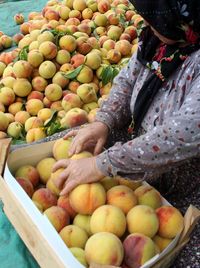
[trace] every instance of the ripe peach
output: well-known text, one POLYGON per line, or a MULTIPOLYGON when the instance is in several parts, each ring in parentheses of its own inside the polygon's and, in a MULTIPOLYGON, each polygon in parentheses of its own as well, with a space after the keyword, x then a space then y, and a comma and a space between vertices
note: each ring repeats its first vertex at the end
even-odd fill
POLYGON ((98 54, 94 52, 91 52, 87 54, 85 58, 85 65, 86 65, 92 69, 95 70, 99 68, 101 64, 101 56, 98 55, 98 54))
POLYGON ((31 198, 34 192, 34 189, 32 183, 28 180, 23 178, 17 177, 16 180, 24 190, 29 196, 31 198))
POLYGON ((35 116, 28 118, 25 123, 25 129, 27 133, 28 131, 29 130, 34 128, 43 127, 43 121, 39 118, 35 116))
POLYGON ((81 99, 84 103, 89 103, 98 101, 97 100, 97 96, 95 91, 93 87, 89 84, 85 84, 87 83, 80 85, 77 89, 77 94, 81 99))
POLYGON ((62 101, 62 106, 65 111, 68 112, 70 109, 78 107, 80 108, 82 106, 82 102, 79 96, 73 93, 70 93, 65 96, 64 97, 62 101))
POLYGON ((69 197, 66 195, 64 196, 60 196, 58 200, 57 205, 61 207, 66 210, 72 220, 76 215, 77 213, 75 212, 71 206, 69 201, 69 197))
POLYGON ((7 129, 7 134, 11 137, 17 139, 19 138, 22 131, 23 125, 21 123, 17 122, 13 122, 11 123, 10 123, 7 129))
POLYGON ((45 12, 44 16, 48 21, 55 20, 59 20, 59 16, 58 12, 54 11, 56 10, 49 9, 45 12))
POLYGON ((116 14, 115 12, 113 13, 109 13, 111 14, 107 15, 108 23, 111 25, 118 25, 119 23, 119 18, 116 14))
POLYGON ((73 8, 74 10, 83 11, 87 6, 86 5, 86 1, 84 0, 74 0, 73 3, 73 8))
POLYGON ((14 89, 12 89, 8 87, 4 87, 0 88, 0 101, 3 105, 8 106, 14 102, 15 100, 15 94, 13 90, 14 89))
POLYGON ((6 48, 10 48, 12 46, 12 42, 13 42, 11 37, 10 37, 6 35, 2 35, 0 38, 0 42, 3 47, 6 48))
POLYGON ((27 96, 27 100, 33 99, 37 99, 41 101, 43 101, 44 95, 42 92, 36 91, 31 91, 31 93, 27 96))
POLYGON ((34 167, 30 165, 25 165, 20 167, 19 167, 15 173, 15 177, 20 177, 24 178, 28 180, 32 183, 34 187, 38 185, 39 181, 40 177, 39 179, 39 174, 35 167, 34 167))
POLYGON ((73 225, 75 225, 81 228, 86 231, 89 236, 92 234, 90 228, 90 221, 91 217, 92 216, 88 215, 77 214, 74 219, 73 221, 73 225))
POLYGON ((131 36, 130 35, 126 33, 122 33, 120 37, 120 40, 127 40, 127 41, 131 42, 131 36))
POLYGON ((102 232, 95 234, 89 238, 85 246, 85 254, 88 265, 89 264, 95 263, 103 265, 107 265, 120 266, 122 262, 124 256, 124 252, 122 244, 118 237, 111 233, 107 232, 102 232), (99 250, 95 250, 93 249, 98 249, 99 250))
POLYGON ((54 35, 49 31, 44 31, 44 32, 39 35, 38 34, 37 40, 40 46, 43 42, 49 41, 52 42, 54 41, 54 35))
POLYGON ((158 218, 156 214, 152 208, 144 205, 137 205, 130 210, 127 215, 127 221, 128 229, 129 233, 140 233, 145 235, 151 238, 152 237, 157 233, 159 226, 159 222, 158 218))
POLYGON ((13 86, 16 79, 15 78, 10 76, 11 77, 6 77, 1 80, 1 84, 2 84, 6 87, 12 88, 13 90, 13 86))
POLYGON ((83 184, 78 186, 73 190, 72 191, 69 196, 71 207, 77 212, 81 214, 87 215, 91 215, 94 211, 94 210, 100 206, 105 204, 106 198, 106 196, 105 191, 103 187, 100 183, 93 183, 89 184, 83 184))
POLYGON ((26 110, 29 114, 35 116, 33 115, 37 115, 40 110, 44 108, 43 102, 41 100, 37 99, 29 99, 26 104, 26 110))
POLYGON ((0 78, 2 76, 4 71, 6 67, 6 64, 4 62, 0 62, 0 78))
POLYGON ((171 243, 173 239, 164 238, 158 235, 157 235, 153 237, 153 240, 156 246, 159 248, 160 252, 161 252, 171 243))
POLYGON ((107 57, 108 61, 112 64, 114 64, 118 63, 121 59, 121 54, 118 50, 114 49, 112 49, 108 51, 107 57))
POLYGON ((50 104, 50 108, 51 110, 60 111, 63 109, 61 104, 61 100, 57 101, 52 102, 51 106, 50 104))
POLYGON ((23 125, 24 125, 27 119, 30 118, 30 114, 26 111, 20 111, 16 113, 14 118, 15 122, 18 122, 22 124, 23 125))
POLYGON ((92 9, 87 7, 88 8, 85 8, 82 12, 82 18, 85 19, 91 19, 93 17, 93 13, 92 9))
POLYGON ((70 8, 73 8, 73 0, 63 0, 62 3, 64 5, 70 8))
POLYGON ((58 206, 52 206, 44 211, 44 213, 52 224, 58 233, 59 232, 65 227, 65 226, 69 224, 70 220, 69 216, 65 210, 58 206))
POLYGON ((64 63, 69 63, 71 58, 71 56, 69 52, 66 50, 62 49, 58 51, 56 58, 57 63, 59 63, 61 65, 66 64, 64 63))
POLYGON ((22 38, 23 40, 24 35, 20 33, 16 33, 18 34, 15 34, 12 38, 15 44, 18 45, 19 42, 22 38))
POLYGON ((119 176, 117 176, 115 177, 120 185, 124 185, 130 188, 134 191, 136 189, 140 186, 142 185, 142 183, 139 179, 139 181, 135 181, 128 179, 123 178, 119 176))
POLYGON ((50 177, 52 172, 52 168, 55 163, 56 162, 54 158, 50 157, 46 158, 45 158, 39 161, 36 167, 37 170, 40 176, 40 181, 41 179, 42 183, 46 184, 50 177))
POLYGON ((152 239, 142 234, 136 233, 135 234, 131 234, 125 239, 123 243, 124 251, 124 262, 128 267, 133 268, 139 268, 154 256, 156 255, 156 251, 154 241, 153 243, 152 239))
POLYGON ((73 52, 76 48, 76 40, 73 36, 69 35, 64 35, 66 36, 61 37, 59 41, 59 44, 61 48, 67 50, 69 52, 73 52))
POLYGON ((57 200, 56 196, 48 189, 46 188, 41 188, 37 190, 33 193, 32 200, 36 202, 41 205, 42 209, 45 210, 53 206, 56 206, 57 200))
POLYGON ((28 53, 28 57, 27 59, 30 64, 34 67, 36 68, 37 67, 43 62, 44 58, 42 53, 35 49, 36 50, 32 50, 28 53))
POLYGON ((146 205, 152 207, 154 210, 162 205, 162 201, 161 196, 159 192, 149 185, 143 185, 139 187, 134 192, 138 200, 138 204, 141 205, 146 205))
POLYGON ((118 26, 112 25, 108 31, 107 34, 107 36, 111 39, 116 41, 119 40, 120 37, 122 33, 122 29, 118 26))
POLYGON ((108 38, 108 39, 103 42, 102 47, 107 50, 107 52, 112 49, 114 49, 115 45, 115 41, 108 38))
POLYGON ((118 41, 117 41, 115 45, 115 49, 116 49, 120 52, 122 56, 127 56, 131 54, 131 50, 132 46, 129 41, 125 40, 120 40, 118 41))
POLYGON ((62 89, 59 85, 55 84, 49 84, 45 89, 45 95, 48 99, 48 100, 52 101, 56 101, 60 99, 61 99, 62 95, 62 89))
POLYGON ((50 79, 51 78, 55 75, 56 71, 56 66, 53 62, 49 61, 44 61, 39 67, 39 72, 40 76, 46 79, 50 79))
POLYGON ((46 185, 48 189, 50 189, 55 195, 59 196, 61 190, 57 187, 55 183, 58 177, 63 171, 65 169, 61 168, 55 171, 56 172, 51 173, 51 175, 46 185))
POLYGON ((65 227, 60 231, 60 235, 65 244, 70 248, 71 247, 75 247, 84 248, 87 240, 88 239, 88 235, 87 235, 86 231, 79 227, 74 225, 69 225, 65 227))
POLYGON ((57 160, 69 158, 68 153, 68 151, 70 147, 71 143, 71 139, 69 139, 65 140, 61 138, 61 139, 56 140, 53 146, 53 149, 52 150, 54 158, 57 160))
POLYGON ((21 111, 23 108, 23 103, 21 102, 14 102, 16 103, 11 103, 13 104, 9 105, 8 110, 8 112, 14 115, 19 111, 21 111))
POLYGON ((9 124, 9 121, 7 117, 4 113, 0 111, 0 131, 5 131, 7 128, 9 124))
POLYGON ((81 125, 87 122, 88 122, 87 113, 83 110, 79 108, 72 108, 72 109, 68 111, 63 119, 61 119, 61 123, 62 127, 70 128, 73 127, 81 125))
POLYGON ((95 0, 88 0, 87 3, 87 7, 91 9, 92 9, 93 12, 96 12, 98 10, 97 1, 95 0))
POLYGON ((82 36, 78 38, 77 41, 77 51, 81 54, 85 55, 89 53, 92 49, 92 45, 88 42, 88 37, 82 36))
POLYGON ((107 0, 102 0, 98 2, 98 8, 99 12, 104 14, 106 12, 109 10, 110 10, 111 6, 110 2, 107 0))
POLYGON ((16 24, 20 24, 24 23, 24 18, 23 14, 16 14, 14 17, 14 22, 15 20, 16 24))
POLYGON ((159 235, 164 238, 172 239, 173 238, 182 231, 184 224, 183 216, 181 214, 179 210, 174 207, 170 206, 162 206, 156 210, 156 214, 157 214, 159 220, 159 224, 158 235, 159 235))
POLYGON ((42 139, 46 137, 45 131, 43 129, 39 128, 33 128, 29 130, 28 131, 26 135, 26 142, 28 143, 36 141, 42 139))
POLYGON ((107 191, 113 187, 118 185, 119 184, 117 180, 113 177, 112 177, 107 176, 103 178, 100 182, 103 186, 106 191, 107 191))
MULTIPOLYGON (((9 65, 4 69, 3 76, 3 78, 12 77, 16 78, 15 74, 14 73, 13 66, 9 65)), ((6 64, 8 64, 11 62, 7 63, 6 60, 7 59, 3 60, 0 60, 6 64)), ((1 58, 1 55, 5 54, 3 52, 0 56, 1 58)), ((8 54, 8 53, 4 56, 6 57, 8 54)))
POLYGON ((69 13, 69 18, 78 18, 76 19, 81 20, 81 12, 77 10, 71 10, 69 13))
POLYGON ((30 37, 31 36, 26 35, 28 36, 25 36, 19 41, 18 46, 20 49, 24 48, 25 46, 29 46, 30 45, 32 41, 30 37))
POLYGON ((85 56, 79 53, 78 53, 73 56, 72 57, 70 62, 74 68, 76 68, 82 64, 83 64, 85 60, 85 56))
POLYGON ((59 13, 60 17, 64 20, 67 20, 69 17, 69 12, 71 11, 69 7, 62 5, 59 11, 59 13))
POLYGON ((85 251, 81 248, 75 247, 71 247, 73 248, 69 248, 69 249, 73 255, 84 267, 88 267, 85 256, 85 251))
POLYGON ((31 64, 29 62, 22 60, 20 60, 15 63, 14 62, 13 69, 14 73, 17 78, 29 78, 31 75, 32 73, 32 69, 33 71, 31 64))
POLYGON ((44 41, 46 42, 41 43, 39 47, 39 52, 42 53, 45 59, 54 59, 56 57, 57 53, 57 47, 54 43, 49 41, 44 41))
POLYGON ((61 88, 65 88, 68 84, 69 83, 69 79, 64 76, 64 72, 60 72, 60 71, 56 73, 52 79, 52 83, 57 85, 61 87, 61 88))
POLYGON ((9 124, 15 121, 15 116, 13 114, 9 113, 5 113, 5 114, 9 121, 9 124))
POLYGON ((124 30, 124 33, 126 33, 130 35, 131 36, 131 40, 134 40, 137 36, 137 31, 135 27, 133 26, 129 26, 125 28, 127 29, 124 30))
POLYGON ((0 112, 6 113, 5 112, 5 107, 0 101, 0 112))
POLYGON ((28 96, 28 95, 31 91, 32 90, 32 86, 30 82, 27 79, 23 78, 19 78, 17 79, 16 79, 13 85, 13 88, 14 92, 17 96, 24 97, 28 96))
POLYGON ((32 81, 32 86, 34 90, 41 91, 41 92, 45 90, 45 89, 48 84, 47 80, 46 80, 42 77, 41 76, 37 76, 33 78, 32 81))
POLYGON ((90 152, 86 151, 81 151, 83 152, 76 154, 72 154, 74 155, 70 158, 73 159, 77 159, 88 158, 93 156, 90 152))
POLYGON ((108 22, 108 20, 105 14, 97 14, 95 17, 94 21, 97 26, 106 26, 108 22))
POLYGON ((48 108, 44 108, 40 110, 39 110, 37 115, 38 117, 39 118, 44 122, 49 119, 51 118, 52 114, 52 110, 48 108))

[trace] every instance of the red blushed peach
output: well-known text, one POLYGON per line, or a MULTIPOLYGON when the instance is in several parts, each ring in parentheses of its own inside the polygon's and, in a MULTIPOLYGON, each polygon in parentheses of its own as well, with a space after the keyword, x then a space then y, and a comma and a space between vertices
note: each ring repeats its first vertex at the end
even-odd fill
POLYGON ((29 33, 30 22, 24 22, 24 23, 20 25, 20 32, 24 35, 30 34, 29 33))
POLYGON ((4 87, 0 88, 0 101, 3 105, 8 106, 14 102, 15 100, 15 94, 13 90, 14 89, 12 89, 8 87, 4 87))
POLYGON ((119 23, 119 17, 114 13, 112 13, 107 16, 108 20, 108 23, 111 25, 118 25, 119 23))
POLYGON ((79 53, 78 53, 73 56, 72 57, 70 62, 74 68, 76 68, 82 64, 84 63, 85 57, 85 56, 79 53))
POLYGON ((136 14, 134 10, 127 10, 125 16, 128 21, 131 21, 132 17, 132 16, 136 14))
POLYGON ((156 255, 156 251, 154 242, 148 237, 144 235, 138 233, 132 234, 131 234, 125 239, 123 243, 124 251, 124 264, 131 268, 139 268, 154 256, 156 255))
POLYGON ((71 206, 69 200, 69 196, 60 196, 58 199, 57 205, 62 208, 66 210, 69 215, 72 220, 76 215, 77 214, 71 206))
POLYGON ((110 10, 111 6, 109 1, 107 0, 100 0, 102 1, 98 2, 98 8, 99 12, 103 14, 109 10, 110 10))
POLYGON ((28 118, 25 123, 25 129, 27 133, 28 131, 29 130, 33 128, 43 127, 43 121, 39 118, 35 116, 28 118))
POLYGON ((118 50, 114 49, 112 49, 108 51, 107 58, 110 63, 114 64, 118 63, 121 59, 121 54, 118 50))
POLYGON ((130 35, 132 41, 133 40, 137 37, 137 31, 135 27, 133 26, 128 26, 124 31, 124 33, 126 33, 130 35))
POLYGON ((92 49, 92 48, 91 44, 87 42, 88 38, 83 36, 84 37, 79 37, 77 40, 77 51, 81 54, 85 55, 91 51, 92 49))
POLYGON ((41 188, 37 190, 33 193, 32 200, 40 204, 41 205, 43 210, 45 210, 53 206, 56 206, 57 202, 57 198, 56 197, 49 189, 45 188, 41 188))
POLYGON ((18 44, 20 40, 24 37, 24 35, 20 33, 15 34, 13 37, 12 37, 15 44, 18 44))
POLYGON ((68 111, 63 119, 61 119, 61 123, 62 127, 67 127, 65 128, 79 126, 87 122, 88 122, 87 113, 87 112, 79 108, 72 108, 72 109, 68 111))
POLYGON ((64 76, 65 74, 64 72, 60 72, 60 71, 56 73, 52 79, 52 83, 55 84, 59 85, 61 88, 65 88, 68 84, 69 83, 69 79, 64 76))
POLYGON ((80 20, 77 18, 70 18, 66 21, 65 25, 66 23, 67 26, 72 25, 78 26, 80 24, 80 20))
POLYGON ((56 57, 56 61, 61 65, 66 64, 64 63, 69 63, 71 58, 71 56, 69 52, 65 50, 61 49, 62 50, 59 50, 56 57))
POLYGON ((5 48, 10 48, 12 45, 12 38, 6 35, 2 35, 0 38, 0 42, 3 46, 5 48))
POLYGON ((120 40, 126 40, 130 42, 132 41, 130 40, 132 40, 130 35, 127 33, 122 33, 121 37, 120 35, 120 40))
POLYGON ((27 132, 26 137, 26 142, 29 143, 34 142, 38 140, 43 139, 46 137, 45 131, 41 128, 35 128, 31 129, 27 132))
POLYGON ((28 62, 23 60, 19 60, 21 61, 17 61, 13 66, 13 69, 14 73, 17 78, 29 78, 31 76, 33 68, 32 70, 32 68, 31 64, 28 62))
POLYGON ((100 206, 104 205, 106 200, 106 196, 105 191, 102 185, 98 183, 93 183, 89 184, 83 184, 78 186, 73 190, 72 191, 69 196, 71 207, 77 212, 81 214, 87 215, 91 215, 94 211, 94 210, 100 206))
POLYGON ((45 58, 46 59, 52 59, 56 57, 57 53, 57 47, 54 43, 49 41, 46 41, 42 43, 39 47, 39 51, 45 58))
POLYGON ((55 20, 59 20, 59 13, 54 10, 49 9, 49 10, 46 11, 44 15, 44 16, 48 21, 55 20))
POLYGON ((170 206, 162 206, 156 210, 156 214, 157 214, 159 220, 159 224, 158 235, 159 235, 164 238, 172 239, 173 238, 182 231, 184 224, 184 220, 179 210, 174 207, 170 206))
POLYGON ((47 80, 40 76, 37 76, 33 78, 32 81, 32 86, 34 90, 38 91, 43 92, 48 84, 47 80))
POLYGON ((23 110, 23 103, 21 102, 14 102, 16 103, 11 103, 13 104, 9 105, 8 110, 8 112, 14 115, 19 111, 23 110))
POLYGON ((99 43, 102 48, 103 46, 103 45, 108 39, 109 41, 109 37, 108 36, 104 36, 104 35, 99 38, 99 43))
POLYGON ((34 189, 32 184, 29 180, 19 177, 16 178, 17 181, 21 186, 24 190, 29 196, 31 198, 34 192, 34 189))
POLYGON ((116 49, 123 55, 121 56, 127 56, 131 54, 131 50, 132 46, 127 40, 121 40, 117 42, 116 41, 115 48, 116 49))
POLYGON ((59 111, 63 110, 61 102, 61 100, 57 101, 52 102, 52 103, 50 107, 51 110, 59 111))
POLYGON ((16 174, 15 172, 15 177, 20 177, 24 178, 28 180, 32 183, 34 187, 38 185, 40 177, 39 178, 39 174, 35 167, 34 167, 30 165, 24 165, 17 169, 16 174))
POLYGON ((85 23, 81 23, 78 27, 78 30, 83 33, 85 33, 89 36, 90 35, 92 30, 90 26, 89 25, 85 23))
POLYGON ((75 69, 74 68, 70 63, 66 63, 64 64, 60 67, 60 71, 65 72, 71 71, 75 69))
POLYGON ((14 118, 16 123, 17 122, 18 122, 22 124, 23 126, 29 117, 30 119, 30 114, 26 111, 20 111, 15 114, 15 118, 14 118))
POLYGON ((29 99, 26 104, 26 110, 29 114, 35 116, 33 115, 37 115, 40 110, 44 108, 43 102, 41 100, 37 99, 29 99))
POLYGON ((82 106, 82 102, 79 96, 73 93, 70 93, 68 94, 64 97, 62 101, 62 105, 63 109, 67 112, 71 109, 77 107, 81 108, 80 107, 82 106))
POLYGON ((71 92, 76 93, 77 91, 77 89, 80 85, 81 84, 77 81, 70 81, 69 86, 68 84, 68 88, 71 92))
POLYGON ((45 89, 45 95, 48 99, 48 100, 52 101, 56 101, 60 99, 61 99, 62 95, 62 89, 59 85, 55 84, 49 84, 45 89))
POLYGON ((15 20, 16 24, 22 24, 24 22, 24 18, 23 14, 16 14, 14 17, 14 22, 15 20))
POLYGON ((31 91, 31 93, 27 96, 27 100, 33 99, 37 99, 42 101, 44 96, 42 92, 36 91, 31 91))
POLYGON ((69 35, 64 35, 66 36, 61 37, 59 41, 59 44, 61 48, 67 50, 69 52, 73 52, 76 48, 76 40, 73 36, 69 35))
POLYGON ((44 213, 52 224, 58 233, 59 232, 65 227, 65 226, 69 224, 70 220, 69 216, 65 210, 60 207, 56 206, 53 206, 44 211, 44 213))

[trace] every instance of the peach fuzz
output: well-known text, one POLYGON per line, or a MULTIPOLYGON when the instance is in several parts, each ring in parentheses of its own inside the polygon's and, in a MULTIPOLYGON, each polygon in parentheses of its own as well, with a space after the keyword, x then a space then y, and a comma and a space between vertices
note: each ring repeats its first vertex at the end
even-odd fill
POLYGON ((43 54, 39 51, 35 49, 33 50, 31 50, 28 54, 28 56, 27 61, 35 68, 39 66, 43 61, 44 59, 43 54))
POLYGON ((20 111, 16 113, 14 118, 15 122, 18 122, 24 125, 28 118, 29 119, 30 118, 30 114, 26 111, 20 111))
POLYGON ((47 217, 58 233, 59 232, 65 227, 65 226, 69 224, 70 220, 69 216, 65 210, 60 207, 56 206, 52 206, 44 211, 44 213, 47 217))
POLYGON ((92 234, 90 228, 90 223, 91 217, 90 215, 86 215, 78 214, 74 217, 73 224, 74 225, 75 225, 81 228, 86 231, 89 236, 92 234))
POLYGON ((67 112, 71 109, 76 107, 81 108, 82 104, 82 102, 80 98, 77 94, 73 93, 68 93, 70 94, 65 95, 63 99, 62 98, 62 103, 61 103, 64 110, 67 112))
POLYGON ((49 31, 44 31, 44 32, 38 35, 37 40, 39 44, 39 45, 47 41, 53 42, 54 40, 54 35, 49 31))
POLYGON ((87 83, 80 85, 77 89, 77 94, 84 103, 89 103, 98 101, 97 100, 97 96, 95 91, 92 85, 91 85, 87 83))
POLYGON ((17 139, 19 138, 22 131, 23 125, 21 123, 17 122, 13 122, 11 123, 10 123, 7 129, 7 134, 11 137, 17 139))
POLYGON ((35 167, 34 167, 30 165, 24 165, 17 169, 17 171, 15 173, 15 177, 21 177, 26 179, 30 181, 34 187, 38 185, 40 177, 39 178, 39 174, 35 167))
POLYGON ((16 180, 28 195, 30 198, 31 198, 34 192, 34 189, 32 183, 28 180, 24 178, 18 177, 17 176, 16 180))
POLYGON ((95 210, 92 215, 91 217, 90 224, 91 232, 94 234, 100 232, 109 232, 114 234, 119 237, 120 237, 125 233, 126 227, 126 219, 125 215, 121 209, 115 206, 111 205, 103 205, 95 210))
POLYGON ((61 49, 64 49, 68 51, 69 52, 73 52, 76 48, 76 40, 73 36, 69 35, 64 35, 66 36, 61 37, 59 41, 59 47, 60 45, 61 49))
POLYGON ((59 85, 55 84, 49 84, 45 89, 45 95, 49 101, 54 102, 52 101, 56 101, 60 99, 61 99, 62 95, 62 89, 59 85))
POLYGON ((61 207, 66 210, 72 220, 76 215, 77 213, 74 211, 70 204, 69 200, 69 196, 65 195, 66 196, 60 196, 58 199, 57 205, 61 207))
POLYGON ((11 77, 6 77, 2 79, 1 80, 1 84, 3 84, 5 86, 13 89, 14 82, 17 80, 15 78, 10 76, 11 77))
POLYGON ((162 201, 160 193, 154 188, 149 185, 143 185, 141 186, 134 191, 136 192, 134 192, 138 200, 138 204, 141 205, 146 205, 152 207, 154 209, 156 209, 162 205, 162 201))
POLYGON ((61 120, 61 126, 64 127, 75 127, 86 123, 87 122, 88 122, 87 112, 79 108, 73 108, 67 112, 65 116, 61 120))
POLYGON ((45 59, 54 59, 56 57, 57 53, 57 47, 54 43, 49 41, 44 41, 46 42, 41 43, 39 47, 39 52, 43 55, 45 59))
POLYGON ((45 79, 49 79, 53 77, 55 75, 56 71, 56 66, 53 62, 49 61, 44 61, 39 67, 39 72, 40 76, 44 78, 45 79))
POLYGON ((29 130, 28 131, 26 135, 26 142, 29 143, 34 142, 38 140, 43 139, 46 137, 45 131, 43 129, 39 128, 33 128, 29 130))
POLYGON ((43 102, 41 100, 37 99, 29 99, 26 104, 26 111, 32 116, 37 115, 39 111, 43 108, 44 108, 43 102))
POLYGON ((32 198, 33 201, 39 203, 42 208, 42 210, 45 210, 53 206, 56 206, 57 200, 56 196, 48 189, 46 188, 41 188, 37 190, 36 190, 33 195, 32 198))
POLYGON ((86 232, 86 231, 79 227, 75 225, 69 225, 65 227, 59 233, 62 239, 67 246, 68 248, 75 247, 84 248, 87 240, 88 240, 88 236, 86 232))
POLYGON ((53 166, 56 162, 54 158, 52 157, 47 157, 49 158, 45 158, 39 161, 36 167, 36 168, 38 172, 40 177, 40 181, 45 184, 47 183, 47 182, 50 178, 52 172, 52 168, 53 166))
POLYGON ((131 54, 131 50, 132 46, 129 41, 125 40, 119 40, 121 41, 117 41, 115 45, 115 49, 116 49, 120 52, 122 56, 127 56, 131 54))
POLYGON ((83 184, 78 186, 74 189, 72 191, 69 195, 70 205, 71 203, 72 208, 78 213, 85 215, 91 215, 95 210, 97 208, 105 204, 106 200, 106 195, 105 191, 103 187, 100 183, 93 183, 89 184, 83 184))
POLYGON ((131 234, 125 239, 123 243, 124 251, 124 264, 131 268, 139 268, 149 260, 156 255, 156 250, 155 245, 151 238, 148 237, 142 234, 136 233, 135 234, 131 234))
POLYGON ((122 244, 118 237, 111 233, 107 232, 101 232, 91 236, 88 240, 85 246, 85 253, 86 259, 88 264, 96 263, 102 265, 107 265, 120 266, 122 262, 124 256, 124 252, 122 244), (99 249, 97 250, 94 249, 99 249))
POLYGON ((38 91, 43 92, 48 84, 47 79, 46 81, 43 77, 39 76, 37 76, 33 78, 32 81, 32 86, 34 90, 38 91))
POLYGON ((60 174, 64 171, 64 168, 61 168, 55 171, 56 172, 51 173, 51 175, 46 185, 48 189, 52 191, 55 195, 59 196, 61 189, 58 188, 55 183, 60 174))
POLYGON ((29 62, 22 60, 20 60, 15 63, 14 62, 13 69, 14 73, 17 78, 30 78, 30 77, 32 73, 32 69, 33 71, 31 64, 29 62))
POLYGON ((118 207, 126 214, 130 211, 129 210, 137 204, 137 199, 133 191, 129 188, 126 186, 121 185, 113 187, 107 192, 107 204, 109 204, 118 207))
POLYGON ((58 51, 56 58, 57 63, 61 65, 66 64, 64 63, 69 63, 71 58, 71 56, 69 52, 66 50, 62 49, 58 51))
POLYGON ((23 108, 23 103, 21 102, 16 102, 12 103, 10 106, 9 104, 8 111, 8 112, 14 115, 19 111, 21 111, 23 108))
POLYGON ((159 220, 159 224, 158 235, 162 236, 160 237, 171 239, 181 232, 184 226, 184 219, 182 215, 179 210, 174 207, 170 206, 162 206, 156 210, 156 214, 157 214, 159 220))
POLYGON ((53 146, 52 153, 53 151, 53 157, 57 160, 69 158, 68 153, 68 151, 71 145, 71 139, 69 139, 65 140, 61 138, 61 139, 56 140, 53 146))
POLYGON ((88 267, 88 265, 86 261, 85 255, 85 251, 83 249, 76 247, 71 247, 73 248, 69 248, 69 249, 73 255, 84 267, 88 267))
POLYGON ((35 116, 28 118, 25 123, 25 128, 26 132, 31 129, 41 127, 43 127, 43 121, 39 118, 35 116))
POLYGON ((60 71, 56 73, 52 79, 52 83, 55 84, 59 85, 61 88, 65 88, 68 84, 69 83, 69 79, 64 76, 65 73, 60 71))
POLYGON ((14 102, 15 100, 15 94, 13 90, 14 89, 12 89, 8 87, 1 87, 0 90, 0 103, 4 104, 2 105, 8 106, 14 102))
POLYGON ((159 221, 157 216, 155 212, 151 207, 143 205, 137 205, 130 210, 127 215, 127 225, 129 233, 140 233, 145 235, 151 238, 157 233, 159 226, 159 221))
POLYGON ((153 240, 156 246, 159 248, 160 252, 161 252, 174 240, 172 239, 164 238, 158 235, 157 235, 153 237, 153 240))
POLYGON ((28 96, 32 89, 32 85, 31 84, 27 79, 23 78, 19 78, 15 80, 13 87, 13 89, 16 95, 20 97, 24 97, 28 96))

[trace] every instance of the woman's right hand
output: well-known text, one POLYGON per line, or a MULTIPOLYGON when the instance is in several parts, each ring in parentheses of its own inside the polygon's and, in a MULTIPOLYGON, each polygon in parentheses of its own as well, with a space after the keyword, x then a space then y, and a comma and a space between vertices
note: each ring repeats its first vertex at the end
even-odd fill
POLYGON ((85 125, 76 130, 73 130, 68 133, 64 136, 64 140, 70 137, 74 137, 69 151, 69 156, 72 156, 73 154, 77 154, 84 150, 87 150, 93 148, 93 154, 96 155, 102 152, 104 144, 106 142, 109 130, 107 125, 101 122, 94 122, 87 125, 85 125))

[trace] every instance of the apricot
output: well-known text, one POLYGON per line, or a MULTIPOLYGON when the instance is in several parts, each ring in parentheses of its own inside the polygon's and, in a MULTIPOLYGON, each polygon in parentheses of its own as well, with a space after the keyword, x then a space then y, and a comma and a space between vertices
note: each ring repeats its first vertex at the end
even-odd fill
POLYGON ((38 185, 40 177, 39 178, 39 174, 35 167, 34 167, 30 165, 24 165, 20 167, 19 167, 15 173, 15 177, 21 177, 26 179, 30 181, 34 187, 38 185))
POLYGON ((86 232, 86 231, 79 227, 75 225, 67 225, 69 226, 65 226, 59 233, 61 237, 64 242, 69 248, 71 247, 75 247, 84 248, 87 240, 88 240, 88 236, 86 232))
POLYGON ((36 167, 37 170, 39 174, 41 182, 45 184, 47 183, 47 182, 50 178, 52 172, 52 168, 55 163, 56 162, 54 158, 50 157, 46 158, 45 158, 39 161, 36 167))
POLYGON ((57 200, 56 196, 48 189, 46 188, 41 188, 37 190, 36 190, 33 195, 32 198, 33 201, 39 203, 42 208, 42 210, 45 210, 53 206, 56 206, 57 200))

